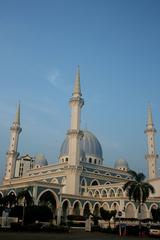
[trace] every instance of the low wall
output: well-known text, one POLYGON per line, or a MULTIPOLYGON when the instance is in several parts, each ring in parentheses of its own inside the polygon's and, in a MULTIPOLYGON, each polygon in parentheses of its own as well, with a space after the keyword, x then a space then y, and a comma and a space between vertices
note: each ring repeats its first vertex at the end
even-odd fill
POLYGON ((13 223, 18 222, 18 218, 12 217, 0 217, 0 224, 2 228, 10 228, 11 227, 11 223, 13 223))

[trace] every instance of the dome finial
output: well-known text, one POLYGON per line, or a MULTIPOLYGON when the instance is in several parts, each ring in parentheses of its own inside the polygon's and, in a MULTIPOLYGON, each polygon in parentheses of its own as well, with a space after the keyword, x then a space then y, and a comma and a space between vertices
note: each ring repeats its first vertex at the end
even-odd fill
POLYGON ((74 88, 74 90, 73 94, 77 94, 81 96, 83 94, 81 94, 80 79, 80 66, 78 65, 77 67, 76 76, 74 88))

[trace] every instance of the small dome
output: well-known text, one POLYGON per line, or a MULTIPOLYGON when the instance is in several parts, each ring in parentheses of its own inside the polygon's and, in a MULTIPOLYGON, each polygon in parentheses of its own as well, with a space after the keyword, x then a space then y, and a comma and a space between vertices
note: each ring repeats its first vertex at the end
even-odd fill
POLYGON ((128 162, 127 161, 123 159, 120 159, 116 161, 115 164, 115 168, 121 170, 127 171, 129 169, 128 162))
MULTIPOLYGON (((80 142, 80 157, 81 159, 88 158, 93 158, 95 162, 95 159, 97 159, 97 165, 99 161, 102 162, 103 156, 102 149, 100 144, 97 138, 92 133, 87 130, 83 130, 83 136, 80 142)), ((60 149, 60 153, 59 158, 63 158, 68 157, 69 151, 69 138, 67 135, 60 149)))
POLYGON ((35 157, 35 161, 34 166, 36 167, 40 167, 48 165, 48 163, 44 155, 42 154, 37 154, 35 157))

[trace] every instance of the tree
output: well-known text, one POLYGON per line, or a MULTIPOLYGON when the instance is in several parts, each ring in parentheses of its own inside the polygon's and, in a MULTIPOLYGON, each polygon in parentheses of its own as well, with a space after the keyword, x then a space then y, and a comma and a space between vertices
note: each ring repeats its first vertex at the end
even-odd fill
POLYGON ((7 207, 11 208, 12 207, 17 203, 17 198, 13 192, 12 191, 9 195, 5 195, 5 196, 0 198, 0 205, 4 207, 4 208, 7 207))
POLYGON ((25 188, 25 189, 18 193, 17 199, 19 200, 20 199, 24 201, 23 204, 24 202, 23 207, 22 222, 22 224, 24 224, 25 216, 25 210, 26 206, 32 205, 33 203, 33 199, 29 192, 28 188, 25 188))
POLYGON ((103 209, 103 207, 101 207, 100 210, 100 212, 102 219, 106 221, 106 220, 110 220, 111 218, 116 216, 116 212, 118 211, 114 210, 111 210, 111 211, 103 209))
POLYGON ((32 205, 33 203, 33 199, 29 192, 29 191, 27 188, 18 193, 17 199, 22 199, 20 200, 24 199, 24 205, 29 206, 27 205, 32 205))
MULTIPOLYGON (((146 202, 146 201, 148 198, 150 193, 154 193, 155 191, 154 187, 150 184, 145 181, 145 175, 142 173, 137 173, 134 171, 130 170, 129 173, 132 177, 132 180, 130 180, 123 185, 123 190, 126 190, 129 198, 129 200, 133 200, 136 203, 138 203, 139 210, 139 214, 141 211, 141 205, 146 202)), ((141 235, 141 222, 139 218, 139 232, 141 235)))
POLYGON ((157 208, 152 208, 151 211, 154 223, 155 222, 160 221, 160 208, 155 209, 157 208))
POLYGON ((148 198, 150 193, 154 193, 155 191, 153 186, 145 181, 145 175, 142 173, 137 173, 134 171, 130 170, 129 173, 132 177, 132 180, 130 180, 123 185, 123 190, 126 190, 128 194, 129 200, 133 200, 139 204, 139 208, 148 198))

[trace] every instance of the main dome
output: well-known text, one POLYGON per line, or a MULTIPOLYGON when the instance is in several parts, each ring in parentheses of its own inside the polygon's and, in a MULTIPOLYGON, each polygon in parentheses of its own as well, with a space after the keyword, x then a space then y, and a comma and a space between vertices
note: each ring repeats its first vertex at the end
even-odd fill
MULTIPOLYGON (((96 138, 94 134, 87 130, 83 130, 83 136, 81 140, 80 141, 80 160, 83 161, 90 162, 88 163, 102 164, 103 156, 101 145, 97 138, 96 138)), ((69 138, 67 135, 60 149, 60 152, 59 159, 63 162, 67 160, 68 162, 69 146, 69 138)))

